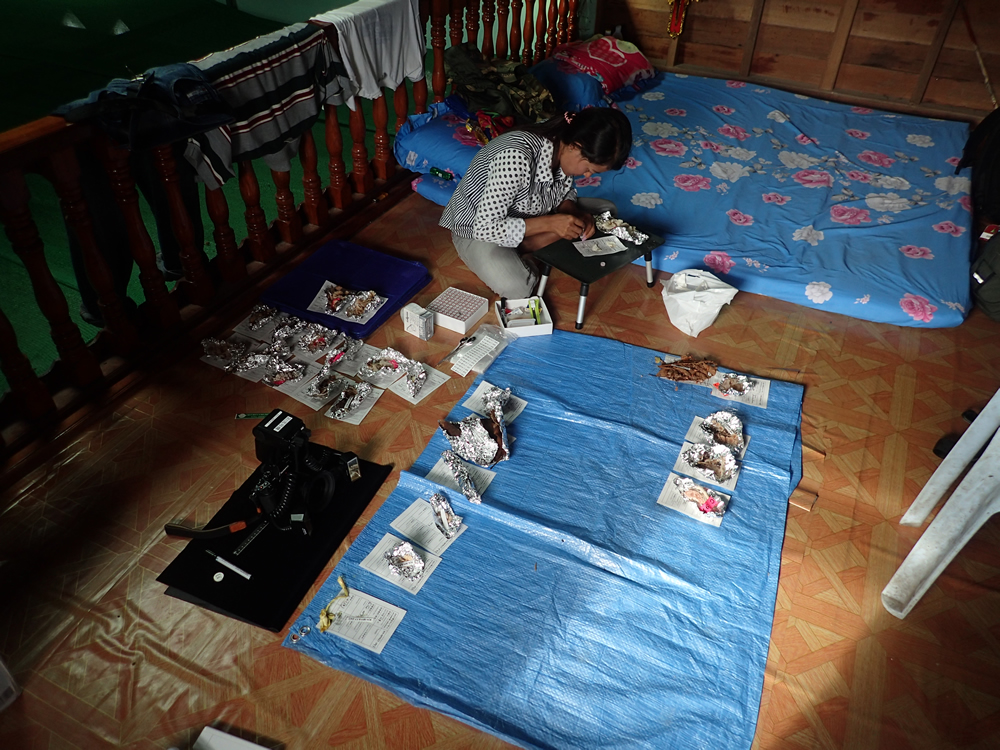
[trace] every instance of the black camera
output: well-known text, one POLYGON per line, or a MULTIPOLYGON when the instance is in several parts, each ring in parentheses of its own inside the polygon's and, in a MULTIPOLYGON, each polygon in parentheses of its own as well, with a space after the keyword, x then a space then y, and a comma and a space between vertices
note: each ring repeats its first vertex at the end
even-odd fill
POLYGON ((324 511, 334 496, 338 481, 356 481, 360 476, 359 460, 355 454, 340 452, 309 441, 310 433, 302 420, 280 409, 275 409, 253 429, 256 456, 262 465, 260 476, 251 494, 252 501, 279 531, 296 530, 306 535, 312 534, 312 516, 324 511))
POLYGON ((313 518, 325 510, 335 495, 338 482, 353 482, 361 477, 359 460, 354 453, 337 451, 309 441, 310 433, 302 420, 280 409, 275 409, 253 429, 256 457, 262 464, 255 473, 250 497, 252 504, 246 519, 223 526, 194 528, 178 523, 169 523, 164 527, 167 534, 192 538, 211 538, 238 532, 266 520, 279 531, 300 533, 307 536, 312 533, 313 518))

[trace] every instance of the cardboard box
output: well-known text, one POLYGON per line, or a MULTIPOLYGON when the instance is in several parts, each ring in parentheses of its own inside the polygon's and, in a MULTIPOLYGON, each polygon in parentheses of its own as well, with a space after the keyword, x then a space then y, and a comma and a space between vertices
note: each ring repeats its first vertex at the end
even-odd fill
POLYGON ((520 299, 507 299, 507 308, 512 309, 527 306, 531 300, 539 300, 541 308, 539 318, 541 322, 537 323, 532 319, 505 319, 501 312, 499 299, 494 302, 494 311, 499 324, 506 334, 515 338, 522 337, 552 334, 553 330, 553 321, 543 298, 535 296, 530 298, 520 299))
POLYGON ((486 314, 489 304, 487 299, 454 287, 449 287, 425 307, 434 314, 434 325, 465 334, 486 314))

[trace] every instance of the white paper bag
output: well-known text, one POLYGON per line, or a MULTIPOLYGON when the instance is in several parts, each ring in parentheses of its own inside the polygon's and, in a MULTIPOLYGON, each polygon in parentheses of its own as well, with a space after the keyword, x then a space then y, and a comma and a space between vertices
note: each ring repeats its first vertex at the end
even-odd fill
POLYGON ((725 283, 709 272, 693 269, 675 272, 669 280, 661 282, 663 286, 662 295, 669 318, 672 324, 686 334, 695 337, 714 322, 723 306, 731 301, 738 290, 734 287, 725 283))

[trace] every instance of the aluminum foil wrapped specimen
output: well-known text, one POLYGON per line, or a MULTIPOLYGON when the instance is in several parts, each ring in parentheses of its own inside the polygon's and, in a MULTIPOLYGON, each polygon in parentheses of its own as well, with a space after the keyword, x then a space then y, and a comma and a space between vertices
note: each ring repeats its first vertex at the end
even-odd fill
POLYGON ((340 332, 317 323, 309 323, 304 328, 296 344, 296 348, 300 351, 314 355, 327 349, 334 344, 341 335, 340 332))
POLYGON ((356 339, 349 336, 344 336, 342 340, 338 341, 330 351, 325 356, 323 367, 323 372, 325 373, 332 369, 334 365, 342 360, 351 360, 362 347, 363 343, 360 339, 356 339))
POLYGON ((448 499, 442 493, 434 493, 429 501, 434 514, 435 523, 438 529, 446 539, 451 539, 456 535, 462 524, 462 518, 455 514, 448 499))
POLYGON ((717 386, 720 393, 727 396, 740 396, 746 394, 754 388, 755 382, 746 375, 731 373, 727 373, 721 379, 717 386))
POLYGON ((387 301, 372 290, 367 290, 351 293, 344 301, 341 307, 340 312, 346 317, 355 320, 361 320, 367 315, 376 311, 387 301))
POLYGON ((246 356, 248 349, 246 342, 234 341, 232 342, 216 338, 209 337, 202 340, 202 344, 205 356, 229 363, 239 360, 246 356))
POLYGON ((683 498, 688 501, 694 503, 700 512, 707 516, 721 517, 727 511, 727 502, 724 497, 712 490, 699 485, 689 478, 685 477, 677 477, 674 481, 677 488, 683 498))
POLYGON ((636 228, 620 219, 611 216, 610 210, 594 216, 595 225, 598 230, 607 234, 611 234, 624 241, 632 242, 633 244, 640 245, 648 239, 648 235, 641 232, 636 228))
POLYGON ((409 542, 401 542, 383 555, 388 563, 390 573, 412 582, 418 581, 423 574, 425 565, 424 560, 409 542))
POLYGON ((482 499, 466 466, 456 453, 452 451, 443 451, 441 456, 449 470, 455 478, 460 490, 472 504, 480 504, 482 499))
POLYGON ((319 401, 324 401, 343 391, 347 383, 346 379, 333 373, 319 375, 311 381, 305 390, 305 395, 312 399, 319 401))
POLYGON ((705 477, 717 483, 722 483, 733 477, 738 467, 733 453, 727 446, 719 444, 696 444, 681 452, 682 458, 692 467, 705 477))
POLYGON ((272 343, 289 348, 290 340, 304 330, 309 324, 305 321, 294 316, 287 316, 279 321, 272 333, 272 343))
POLYGON ((458 422, 438 421, 455 454, 481 466, 490 467, 499 462, 509 459, 509 448, 500 399, 496 396, 491 403, 488 393, 485 397, 487 416, 483 417, 473 414, 458 422))
POLYGON ((262 328, 275 318, 278 314, 278 310, 275 308, 262 303, 259 303, 252 308, 247 323, 249 330, 256 331, 262 328))
POLYGON ((262 378, 262 382, 271 387, 278 387, 282 385, 293 383, 301 379, 305 373, 305 366, 300 363, 283 361, 279 359, 273 359, 268 365, 267 371, 262 378))
POLYGON ((408 391, 413 398, 419 393, 427 379, 427 373, 422 364, 407 357, 391 347, 387 347, 376 354, 368 358, 358 373, 360 377, 374 378, 402 373, 406 378, 405 383, 408 391))
POLYGON ((346 419, 371 393, 374 387, 369 383, 352 381, 346 378, 342 378, 338 380, 343 384, 343 389, 335 398, 328 411, 329 415, 336 419, 346 419))
POLYGON ((705 418, 700 426, 701 430, 708 434, 714 442, 725 445, 733 450, 737 455, 741 453, 745 444, 743 433, 743 425, 741 420, 734 412, 726 411, 717 411, 705 418))

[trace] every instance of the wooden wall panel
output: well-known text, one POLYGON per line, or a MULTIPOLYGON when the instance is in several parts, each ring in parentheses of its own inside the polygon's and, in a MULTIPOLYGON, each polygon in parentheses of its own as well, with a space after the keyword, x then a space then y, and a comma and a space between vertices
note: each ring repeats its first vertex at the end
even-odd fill
POLYGON ((669 10, 664 0, 599 0, 597 28, 609 29, 621 23, 627 39, 636 43, 658 67, 683 72, 736 78, 744 70, 744 78, 818 95, 844 98, 873 106, 971 120, 978 120, 993 108, 962 14, 967 11, 991 79, 1000 87, 1000 0, 857 0, 765 0, 755 36, 753 25, 755 0, 702 0, 689 6, 683 35, 674 43, 665 35, 669 10))

